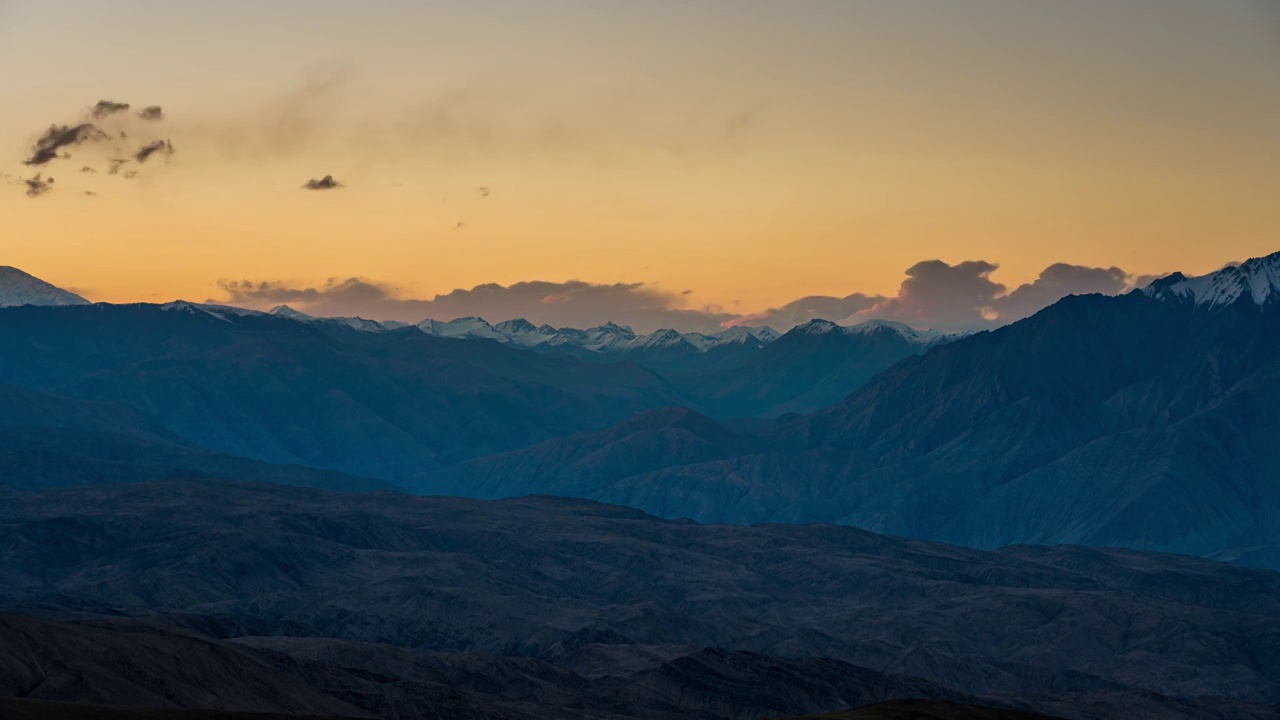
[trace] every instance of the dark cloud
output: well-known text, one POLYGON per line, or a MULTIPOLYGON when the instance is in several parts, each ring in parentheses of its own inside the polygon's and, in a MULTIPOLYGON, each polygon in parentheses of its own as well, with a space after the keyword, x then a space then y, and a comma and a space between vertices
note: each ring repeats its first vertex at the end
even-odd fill
POLYGON ((173 145, 167 140, 157 140, 143 146, 135 153, 134 158, 137 162, 142 163, 147 161, 152 155, 159 154, 169 158, 174 152, 173 145))
POLYGON ((128 111, 131 106, 127 103, 120 103, 107 100, 101 100, 90 110, 90 115, 94 118, 100 120, 117 113, 128 111))
POLYGON ((782 331, 814 319, 838 320, 849 317, 884 300, 884 296, 868 296, 859 292, 845 297, 823 296, 810 296, 804 297, 777 308, 771 308, 763 312, 737 317, 729 322, 733 325, 769 326, 782 331))
MULTIPOLYGON (((31 156, 23 162, 29 166, 43 166, 56 159, 72 157, 70 149, 90 143, 100 145, 110 142, 116 157, 109 157, 110 150, 88 148, 77 150, 74 154, 91 154, 93 160, 108 162, 108 175, 121 175, 123 165, 131 160, 142 163, 156 155, 171 156, 175 149, 167 139, 145 139, 137 141, 136 149, 125 149, 132 135, 146 137, 146 132, 125 132, 140 127, 139 121, 129 114, 130 104, 108 100, 102 100, 80 112, 81 117, 78 123, 50 126, 34 143, 31 156)), ((43 195, 48 189, 28 184, 29 195, 43 195)), ((84 164, 79 171, 85 174, 94 174, 98 171, 91 164, 84 164)), ((126 179, 137 176, 138 170, 123 173, 126 179)), ((147 108, 141 115, 150 115, 147 108)))
POLYGON ((43 165, 59 157, 59 151, 64 148, 78 145, 87 141, 99 141, 109 139, 107 135, 91 123, 83 123, 78 125, 68 126, 52 125, 36 142, 33 148, 31 157, 23 163, 29 166, 43 165))
POLYGON ((159 121, 165 119, 164 112, 160 106, 148 106, 138 111, 137 116, 143 120, 154 121, 159 121))
POLYGON ((546 323, 557 326, 589 327, 609 322, 629 325, 639 333, 669 327, 684 331, 714 332, 734 316, 714 308, 688 310, 679 306, 679 296, 638 283, 597 284, 579 281, 559 282, 533 281, 506 286, 489 284, 458 290, 427 300, 405 298, 396 288, 360 278, 334 279, 315 287, 300 287, 281 282, 221 281, 219 285, 229 297, 218 301, 260 309, 286 303, 308 313, 323 316, 358 316, 375 319, 415 322, 428 318, 445 321, 475 315, 494 322, 523 317, 537 324, 546 323))
POLYGON ((51 191, 54 183, 54 178, 43 178, 41 174, 37 174, 35 177, 23 180, 27 188, 26 193, 28 197, 38 197, 46 194, 51 191))
POLYGON ((343 186, 330 175, 326 175, 320 179, 309 179, 302 187, 309 190, 326 190, 339 188, 343 186))

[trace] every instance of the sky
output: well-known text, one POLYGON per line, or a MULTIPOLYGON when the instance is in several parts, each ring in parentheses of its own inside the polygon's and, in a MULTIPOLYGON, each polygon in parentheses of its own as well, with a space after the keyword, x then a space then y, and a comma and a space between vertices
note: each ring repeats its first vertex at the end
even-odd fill
POLYGON ((645 0, 300 1, 0 0, 0 67, 5 68, 0 134, 0 265, 15 266, 97 301, 213 300, 263 308, 286 301, 310 312, 408 320, 476 314, 495 322, 519 315, 559 325, 625 320, 644 330, 668 324, 697 330, 744 322, 784 325, 821 314, 836 321, 886 317, 944 329, 1017 319, 1070 292, 1118 292, 1168 270, 1200 273, 1280 249, 1280 4, 1267 0, 645 0), (103 120, 113 139, 63 148, 70 155, 37 167, 22 164, 50 124, 77 124, 98 100, 132 103, 132 109, 103 120), (110 159, 154 139, 170 140, 176 152, 109 174, 110 159), (36 174, 58 181, 30 198, 24 180, 36 174), (308 191, 303 184, 328 174, 341 186, 308 191), (164 121, 141 120, 135 110, 163 106, 164 121))

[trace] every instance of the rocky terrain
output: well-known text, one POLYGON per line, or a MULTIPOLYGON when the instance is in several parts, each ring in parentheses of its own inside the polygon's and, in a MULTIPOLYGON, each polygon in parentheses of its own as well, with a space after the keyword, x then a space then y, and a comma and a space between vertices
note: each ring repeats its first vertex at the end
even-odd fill
POLYGON ((838 526, 710 526, 655 518, 631 509, 548 497, 492 502, 386 493, 351 495, 269 485, 154 483, 40 492, 0 491, 0 605, 12 612, 2 632, 11 695, 116 704, 247 710, 412 717, 763 717, 834 711, 897 698, 929 698, 1034 710, 1064 717, 1264 717, 1280 694, 1280 574, 1185 557, 1081 548, 1012 547, 995 553, 883 536, 838 526), (162 669, 182 666, 189 677, 162 669))

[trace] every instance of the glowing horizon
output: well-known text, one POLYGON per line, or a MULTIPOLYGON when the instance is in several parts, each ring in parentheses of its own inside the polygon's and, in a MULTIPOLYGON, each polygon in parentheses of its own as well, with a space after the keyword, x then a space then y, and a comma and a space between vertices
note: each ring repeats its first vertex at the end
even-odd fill
POLYGON ((78 173, 81 154, 49 164, 60 183, 45 197, 27 198, 19 186, 0 185, 0 261, 102 302, 227 299, 222 281, 252 281, 315 289, 331 279, 364 278, 408 298, 427 298, 490 283, 642 283, 674 308, 748 315, 810 295, 895 295, 908 269, 925 260, 999 263, 987 276, 1012 291, 1057 262, 1143 275, 1176 270, 1199 273, 1276 250, 1280 213, 1273 196, 1280 183, 1280 23, 1268 3, 1124 2, 1115 3, 979 2, 951 6, 930 2, 676 3, 560 2, 419 3, 231 2, 216 6, 142 0, 105 6, 85 0, 0 0, 0 62, 37 70, 12 78, 0 122, 3 171, 19 178, 32 142, 49 124, 71 122, 98 99, 164 106, 174 161, 132 181, 78 173), (310 193, 299 186, 328 173, 345 187, 310 193))

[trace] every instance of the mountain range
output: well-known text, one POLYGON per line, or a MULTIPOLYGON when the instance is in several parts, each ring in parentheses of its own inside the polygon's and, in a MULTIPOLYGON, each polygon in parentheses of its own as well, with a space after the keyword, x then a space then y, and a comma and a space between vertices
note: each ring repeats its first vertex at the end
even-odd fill
POLYGON ((440 470, 416 489, 493 498, 555 491, 638 507, 655 514, 714 522, 837 522, 889 533, 989 548, 1020 542, 1110 545, 1181 552, 1280 568, 1280 465, 1271 449, 1280 439, 1280 303, 1274 302, 1280 256, 1268 256, 1192 281, 1177 274, 1127 296, 1070 296, 1027 320, 952 342, 892 365, 841 402, 807 415, 786 418, 744 437, 708 418, 691 418, 672 429, 664 416, 644 416, 603 432, 558 439, 440 470))
POLYGON ((0 389, 14 398, 3 449, 31 487, 31 467, 46 467, 42 487, 197 476, 271 480, 341 489, 371 489, 387 483, 417 492, 495 498, 552 492, 631 506, 659 515, 711 522, 830 522, 983 548, 1019 543, 1080 543, 1178 552, 1280 568, 1280 466, 1270 450, 1280 432, 1275 406, 1280 398, 1280 304, 1275 303, 1280 254, 1197 278, 1173 275, 1124 296, 1071 296, 1021 322, 959 338, 876 321, 849 328, 815 320, 774 339, 738 327, 720 336, 634 335, 616 325, 571 333, 514 321, 494 327, 475 319, 404 327, 194 304, 19 307, 0 310, 0 389), (666 348, 699 364, 634 359, 666 348), (711 372, 705 358, 729 350, 746 353, 711 372), (465 338, 461 329, 508 338, 465 338))
POLYGON ((390 718, 725 719, 841 713, 845 716, 1274 719, 1280 704, 1280 459, 1280 253, 1197 278, 1175 274, 1123 297, 1071 296, 1027 319, 992 331, 950 336, 877 320, 848 328, 817 319, 781 335, 740 327, 715 335, 635 334, 616 324, 581 330, 469 319, 408 325, 191 303, 94 305, 16 271, 0 275, 0 349, 0 684, 0 711, 104 718, 174 709, 390 718))

